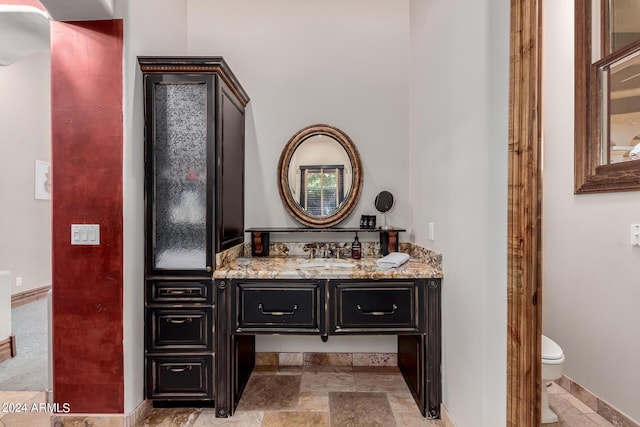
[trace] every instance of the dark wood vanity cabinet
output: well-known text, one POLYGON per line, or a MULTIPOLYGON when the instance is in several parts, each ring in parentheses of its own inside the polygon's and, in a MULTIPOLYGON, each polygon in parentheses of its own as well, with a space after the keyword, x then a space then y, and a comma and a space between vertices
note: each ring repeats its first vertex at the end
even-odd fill
POLYGON ((215 397, 216 303, 212 277, 215 266, 215 253, 244 242, 244 109, 250 100, 222 57, 138 57, 143 78, 145 130, 145 371, 146 397, 154 402, 191 400, 212 403, 215 397))
POLYGON ((414 279, 324 279, 302 280, 267 279, 216 279, 218 310, 218 346, 229 350, 224 354, 218 354, 217 396, 216 407, 217 415, 223 417, 232 415, 253 368, 255 355, 254 336, 260 334, 316 334, 326 341, 330 336, 372 334, 398 336, 398 365, 424 417, 439 418, 441 398, 441 317, 440 299, 441 279, 418 278, 414 279))

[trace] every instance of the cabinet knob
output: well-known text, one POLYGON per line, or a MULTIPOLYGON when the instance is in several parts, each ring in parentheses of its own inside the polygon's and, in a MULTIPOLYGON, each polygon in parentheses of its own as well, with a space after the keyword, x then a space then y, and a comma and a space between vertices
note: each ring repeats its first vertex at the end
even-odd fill
POLYGON ((206 266, 206 271, 208 272, 212 272, 213 268, 212 270, 212 266, 206 266))

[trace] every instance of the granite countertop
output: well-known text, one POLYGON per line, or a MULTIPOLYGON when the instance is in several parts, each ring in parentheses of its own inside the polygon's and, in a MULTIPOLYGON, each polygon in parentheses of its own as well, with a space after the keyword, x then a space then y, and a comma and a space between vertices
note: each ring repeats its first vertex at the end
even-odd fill
POLYGON ((214 278, 219 279, 385 279, 414 278, 443 278, 443 273, 439 263, 434 264, 422 258, 413 257, 401 267, 382 270, 376 264, 377 257, 365 257, 359 260, 327 258, 312 258, 297 256, 263 257, 246 257, 242 256, 229 260, 214 271, 214 278))

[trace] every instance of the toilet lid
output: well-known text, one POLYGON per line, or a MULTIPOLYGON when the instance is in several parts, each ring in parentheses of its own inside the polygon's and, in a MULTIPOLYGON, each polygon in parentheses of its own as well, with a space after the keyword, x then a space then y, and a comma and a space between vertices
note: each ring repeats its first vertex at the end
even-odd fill
POLYGON ((563 358, 563 352, 559 345, 555 342, 546 336, 542 335, 542 358, 549 360, 558 360, 563 358))

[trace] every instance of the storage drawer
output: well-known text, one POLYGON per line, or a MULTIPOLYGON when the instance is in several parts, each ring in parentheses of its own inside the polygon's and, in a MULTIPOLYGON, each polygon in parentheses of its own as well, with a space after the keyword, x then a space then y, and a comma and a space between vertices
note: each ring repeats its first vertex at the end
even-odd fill
POLYGON ((236 302, 235 306, 236 332, 258 331, 267 332, 320 332, 322 322, 321 309, 324 305, 322 287, 319 281, 311 281, 307 282, 295 281, 240 281, 235 283, 235 292, 236 302))
POLYGON ((353 281, 345 282, 337 281, 331 283, 332 295, 334 304, 332 312, 332 329, 334 333, 357 332, 386 332, 390 333, 405 332, 418 332, 420 327, 418 312, 420 308, 418 303, 419 287, 416 282, 410 281, 364 282, 353 281))
POLYGON ((182 356, 168 357, 147 357, 147 399, 178 399, 182 400, 199 399, 214 399, 214 385, 213 356, 208 355, 189 357, 182 356))
POLYGON ((212 280, 192 281, 185 281, 174 280, 170 281, 147 281, 147 303, 192 304, 202 304, 213 305, 212 280))
POLYGON ((213 307, 195 307, 193 308, 147 308, 147 352, 162 351, 190 350, 201 351, 212 351, 214 334, 213 325, 213 307))

